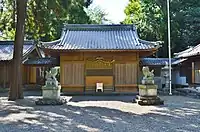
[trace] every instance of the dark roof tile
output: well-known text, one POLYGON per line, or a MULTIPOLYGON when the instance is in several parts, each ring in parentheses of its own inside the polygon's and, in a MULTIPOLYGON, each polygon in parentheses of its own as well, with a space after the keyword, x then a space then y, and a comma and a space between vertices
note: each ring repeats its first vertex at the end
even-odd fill
POLYGON ((29 59, 24 62, 25 65, 59 65, 59 63, 57 59, 55 58, 49 57, 51 58, 35 58, 29 59))
POLYGON ((178 53, 173 54, 175 55, 175 58, 186 58, 192 56, 200 55, 200 44, 194 47, 191 47, 185 50, 178 53))
POLYGON ((63 49, 68 50, 126 50, 149 49, 156 48, 156 45, 157 46, 155 42, 143 41, 138 37, 137 32, 135 26, 131 25, 97 25, 77 24, 68 24, 70 25, 66 25, 59 40, 51 42, 44 42, 42 43, 45 48, 63 50, 63 49))
MULTIPOLYGON (((0 61, 11 60, 13 58, 14 42, 15 41, 0 41, 0 61)), ((34 49, 35 45, 34 47, 34 41, 26 41, 24 42, 23 51, 23 55, 26 55, 27 54, 34 49)))
MULTIPOLYGON (((140 63, 141 65, 152 66, 162 66, 166 65, 166 61, 168 64, 169 60, 168 58, 141 58, 140 63)), ((173 58, 171 59, 172 65, 173 65, 177 64, 181 62, 183 61, 181 61, 173 58)))

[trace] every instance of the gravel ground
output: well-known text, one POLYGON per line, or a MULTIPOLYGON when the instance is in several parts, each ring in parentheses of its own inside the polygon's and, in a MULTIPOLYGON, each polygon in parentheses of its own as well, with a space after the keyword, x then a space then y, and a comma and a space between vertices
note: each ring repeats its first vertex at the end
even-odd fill
POLYGON ((7 101, 7 97, 0 97, 0 132, 69 132, 84 132, 89 131, 93 132, 97 131, 104 132, 165 132, 196 132, 200 131, 200 100, 186 97, 178 96, 162 96, 161 98, 165 101, 165 105, 161 106, 140 106, 134 103, 130 103, 133 97, 129 96, 97 96, 99 97, 91 96, 72 96, 74 97, 63 96, 70 101, 66 105, 58 106, 35 106, 34 101, 41 96, 33 96, 27 95, 24 100, 18 100, 15 102, 7 101))

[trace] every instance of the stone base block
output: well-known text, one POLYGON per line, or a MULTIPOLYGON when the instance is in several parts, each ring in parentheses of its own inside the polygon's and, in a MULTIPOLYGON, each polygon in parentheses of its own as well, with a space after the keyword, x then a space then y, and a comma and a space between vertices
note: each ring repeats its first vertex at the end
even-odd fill
POLYGON ((154 80, 143 79, 142 82, 142 84, 146 85, 144 84, 149 85, 150 85, 154 84, 154 80))
POLYGON ((35 102, 36 105, 62 105, 67 103, 67 100, 63 98, 59 98, 61 99, 39 99, 36 101, 35 102))
POLYGON ((135 97, 137 98, 132 101, 135 102, 140 105, 164 105, 164 101, 162 100, 157 96, 139 96, 139 95, 135 97))
POLYGON ((54 99, 55 100, 60 98, 60 94, 61 86, 55 87, 51 87, 43 86, 42 89, 42 93, 43 99, 54 99))
POLYGON ((139 95, 142 96, 157 96, 157 85, 139 85, 139 95))

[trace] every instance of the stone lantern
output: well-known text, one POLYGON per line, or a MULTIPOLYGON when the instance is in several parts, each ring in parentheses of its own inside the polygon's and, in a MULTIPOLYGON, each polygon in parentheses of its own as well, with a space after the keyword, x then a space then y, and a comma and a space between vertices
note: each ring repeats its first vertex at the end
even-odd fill
POLYGON ((165 85, 163 89, 162 88, 163 92, 167 92, 168 91, 170 86, 169 73, 169 67, 168 62, 166 62, 164 67, 160 70, 162 70, 162 76, 164 79, 164 83, 165 85))

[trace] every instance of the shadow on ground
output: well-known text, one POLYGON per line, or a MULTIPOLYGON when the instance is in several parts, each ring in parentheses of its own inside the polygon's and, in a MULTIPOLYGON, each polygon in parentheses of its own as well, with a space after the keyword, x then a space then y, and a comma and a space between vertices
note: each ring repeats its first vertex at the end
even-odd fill
POLYGON ((8 129, 13 129, 10 131, 53 131, 57 132, 68 131, 73 131, 77 132, 88 131, 121 132, 125 131, 129 132, 136 131, 142 132, 173 131, 179 131, 190 132, 199 130, 200 118, 200 104, 198 100, 190 99, 189 98, 173 96, 169 97, 162 97, 166 102, 164 106, 139 106, 128 101, 133 99, 131 96, 100 97, 95 97, 79 96, 69 97, 70 102, 68 104, 60 106, 36 106, 34 103, 35 97, 31 96, 27 96, 24 100, 19 100, 15 102, 9 102, 1 98, 1 103, 3 103, 0 108, 0 126, 4 131, 8 131, 8 129))
POLYGON ((130 95, 128 96, 72 96, 69 101, 71 102, 75 102, 90 101, 115 101, 128 102, 132 102, 135 97, 134 95, 130 95))

